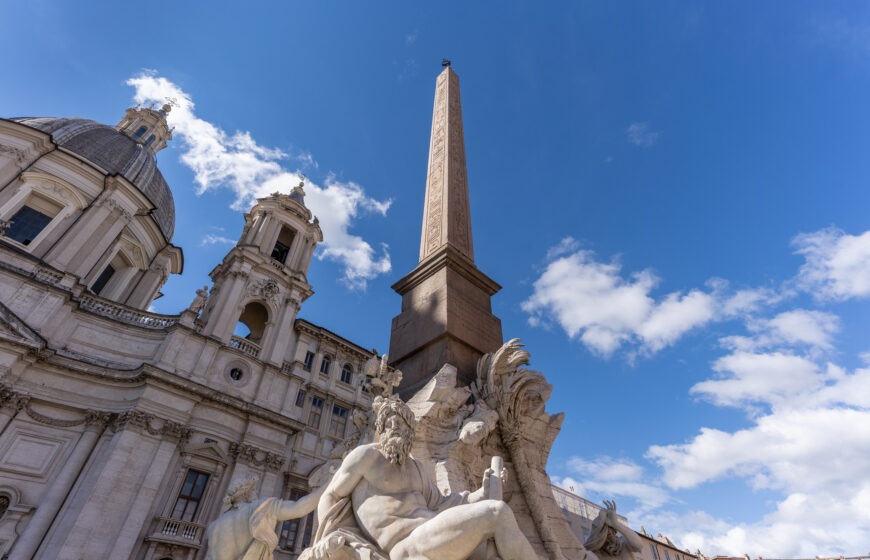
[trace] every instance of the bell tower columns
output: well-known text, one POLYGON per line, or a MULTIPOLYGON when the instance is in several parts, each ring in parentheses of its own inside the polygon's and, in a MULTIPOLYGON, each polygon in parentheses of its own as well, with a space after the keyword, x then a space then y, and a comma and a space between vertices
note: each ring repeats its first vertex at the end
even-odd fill
POLYGON ((276 193, 258 200, 251 212, 245 215, 245 224, 240 240, 210 274, 214 286, 202 314, 203 334, 212 336, 274 365, 281 365, 292 342, 294 321, 302 302, 313 294, 306 275, 314 248, 323 238, 317 219, 304 204, 304 193, 301 182, 289 195, 276 193), (233 333, 240 322, 250 331, 244 336, 233 333))

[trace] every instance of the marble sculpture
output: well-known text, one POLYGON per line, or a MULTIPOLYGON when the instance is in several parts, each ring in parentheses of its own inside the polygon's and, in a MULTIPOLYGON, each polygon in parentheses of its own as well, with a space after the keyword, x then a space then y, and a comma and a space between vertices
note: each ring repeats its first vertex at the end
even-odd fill
POLYGON ((276 524, 281 521, 303 517, 315 509, 326 485, 296 501, 284 500, 272 497, 256 501, 256 489, 258 478, 255 476, 235 483, 228 490, 223 504, 229 508, 207 527, 206 532, 209 546, 207 560, 271 560, 279 539, 275 531, 276 524))

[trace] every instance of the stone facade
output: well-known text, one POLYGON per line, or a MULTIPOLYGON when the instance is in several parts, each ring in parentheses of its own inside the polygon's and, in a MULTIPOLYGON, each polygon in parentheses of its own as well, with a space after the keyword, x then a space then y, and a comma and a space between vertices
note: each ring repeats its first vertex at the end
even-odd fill
MULTIPOLYGON (((153 156, 171 136, 162 112, 134 107, 115 129, 83 119, 0 119, 0 220, 4 220, 0 242, 0 503, 7 504, 0 520, 0 554, 11 559, 64 558, 204 559, 204 527, 219 514, 222 498, 231 480, 258 474, 260 495, 292 497, 309 492, 309 474, 328 459, 351 431, 353 412, 370 407, 371 397, 363 387, 364 365, 375 353, 296 316, 303 301, 313 293, 305 278, 312 252, 322 238, 317 221, 305 207, 302 187, 261 199, 248 215, 240 241, 214 270, 211 294, 179 315, 159 315, 146 310, 169 275, 182 271, 182 251, 171 244, 174 208, 153 156), (246 338, 232 333, 241 320, 252 331, 246 338), (104 139, 98 150, 81 137, 104 139)), ((280 528, 279 558, 294 558, 311 537, 312 520, 303 518, 280 528)))

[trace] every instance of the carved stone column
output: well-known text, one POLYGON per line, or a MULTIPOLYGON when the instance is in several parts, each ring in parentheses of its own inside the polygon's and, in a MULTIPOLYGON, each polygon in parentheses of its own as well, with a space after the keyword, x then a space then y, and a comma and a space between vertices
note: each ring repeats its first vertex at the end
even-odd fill
POLYGON ((10 560, 29 560, 33 558, 42 540, 76 480, 83 466, 93 449, 100 435, 105 428, 110 417, 107 413, 88 411, 85 422, 87 426, 66 462, 46 492, 34 515, 26 526, 25 530, 14 546, 9 556, 10 560))

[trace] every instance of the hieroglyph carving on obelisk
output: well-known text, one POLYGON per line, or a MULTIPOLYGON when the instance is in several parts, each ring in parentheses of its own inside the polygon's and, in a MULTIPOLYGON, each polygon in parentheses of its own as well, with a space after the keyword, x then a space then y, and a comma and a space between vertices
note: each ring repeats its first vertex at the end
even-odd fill
POLYGON ((465 151, 458 75, 448 66, 438 77, 436 87, 429 158, 420 253, 420 263, 448 243, 473 262, 473 251, 469 207, 465 151))

